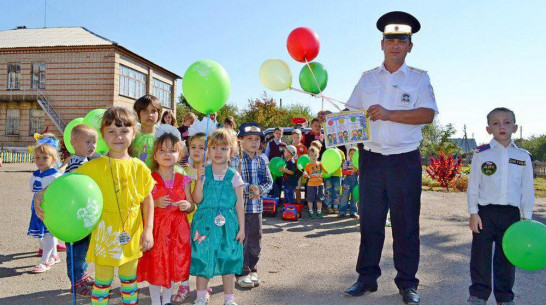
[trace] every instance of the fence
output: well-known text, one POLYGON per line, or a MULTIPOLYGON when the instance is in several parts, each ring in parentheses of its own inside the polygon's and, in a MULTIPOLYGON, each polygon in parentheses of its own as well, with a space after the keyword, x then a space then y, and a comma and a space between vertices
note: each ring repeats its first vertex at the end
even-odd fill
POLYGON ((4 163, 16 163, 33 162, 33 155, 27 152, 2 152, 1 155, 2 159, 4 163))
POLYGON ((534 177, 546 177, 546 162, 537 161, 533 161, 533 167, 534 177))

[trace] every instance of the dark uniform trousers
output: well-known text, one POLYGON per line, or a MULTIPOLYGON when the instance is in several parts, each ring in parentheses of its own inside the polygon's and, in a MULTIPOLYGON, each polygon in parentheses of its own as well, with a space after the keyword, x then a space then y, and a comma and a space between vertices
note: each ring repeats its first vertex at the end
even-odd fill
POLYGON ((493 243, 495 243, 493 262, 493 270, 494 294, 497 302, 509 302, 514 300, 514 294, 512 290, 515 279, 515 267, 507 260, 502 249, 502 240, 505 232, 510 225, 520 220, 520 212, 519 208, 512 206, 491 205, 481 206, 480 204, 478 213, 482 221, 483 228, 479 234, 473 233, 470 268, 470 271, 472 284, 469 288, 470 295, 487 301, 492 291, 491 282, 493 243))
POLYGON ((253 272, 257 272, 257 265, 261 251, 262 225, 262 213, 245 213, 245 236, 243 252, 244 257, 242 273, 240 275, 245 276, 253 272))
POLYGON ((359 154, 360 174, 360 200, 359 204, 361 239, 356 271, 360 274, 358 281, 364 284, 375 285, 382 271, 379 266, 385 237, 385 223, 388 210, 390 209, 393 239, 394 265, 397 272, 395 283, 399 289, 417 288, 419 282, 416 275, 418 269, 420 254, 419 221, 422 174, 420 154, 418 150, 405 153, 386 156, 361 149, 359 154))

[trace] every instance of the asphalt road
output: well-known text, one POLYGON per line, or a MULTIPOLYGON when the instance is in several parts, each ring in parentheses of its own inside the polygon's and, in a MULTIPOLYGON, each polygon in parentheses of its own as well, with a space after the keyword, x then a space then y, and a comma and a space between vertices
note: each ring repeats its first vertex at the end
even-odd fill
MULTIPOLYGON (((356 281, 355 263, 358 254, 359 236, 357 221, 350 219, 339 220, 333 216, 328 216, 321 220, 304 219, 297 222, 286 222, 278 218, 264 218, 264 233, 259 271, 263 285, 251 290, 236 290, 236 301, 240 304, 360 304, 387 305, 403 304, 394 283, 395 272, 392 259, 392 238, 388 228, 381 264, 383 274, 379 281, 379 291, 366 296, 355 298, 342 297, 342 292, 356 281)), ((66 275, 65 254, 61 254, 62 263, 54 266, 47 273, 33 274, 28 271, 39 262, 36 239, 26 236, 30 214, 31 194, 29 190, 28 181, 34 166, 30 164, 5 164, 0 170, 0 210, 3 218, 0 222, 0 304, 71 304, 70 284, 66 275)), ((469 277, 469 260, 471 233, 467 226, 466 197, 464 193, 423 192, 421 219, 421 261, 419 271, 421 304, 449 305, 467 304, 469 277)), ((517 303, 528 305, 546 305, 546 270, 531 272, 517 269, 515 290, 517 303)), ((220 279, 211 280, 213 290, 209 304, 222 304, 223 300, 220 279)), ((546 224, 546 199, 537 199, 534 218, 546 224)), ((115 280, 110 304, 120 304, 119 281, 115 280)), ((140 292, 140 304, 149 304, 148 288, 142 288, 140 292)), ((192 304, 196 294, 192 291, 192 296, 183 304, 192 304)), ((90 304, 89 299, 78 299, 78 304, 90 304)), ((492 296, 487 304, 496 304, 492 296)), ((147 287, 143 282, 139 287, 147 287)))

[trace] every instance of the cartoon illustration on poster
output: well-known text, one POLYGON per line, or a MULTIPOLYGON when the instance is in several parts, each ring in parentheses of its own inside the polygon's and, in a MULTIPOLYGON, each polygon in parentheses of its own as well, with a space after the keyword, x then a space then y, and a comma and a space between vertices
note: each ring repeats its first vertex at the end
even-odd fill
POLYGON ((355 144, 371 141, 369 119, 365 117, 367 111, 363 111, 349 111, 327 115, 326 120, 323 124, 323 128, 325 132, 326 139, 325 143, 327 148, 349 144, 355 144))

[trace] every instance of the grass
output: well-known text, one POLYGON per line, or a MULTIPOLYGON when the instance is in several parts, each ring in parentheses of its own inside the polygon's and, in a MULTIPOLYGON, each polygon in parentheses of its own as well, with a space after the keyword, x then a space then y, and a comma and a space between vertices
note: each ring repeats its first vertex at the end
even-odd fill
POLYGON ((535 189, 535 196, 541 198, 546 198, 546 178, 536 178, 534 179, 535 189))

